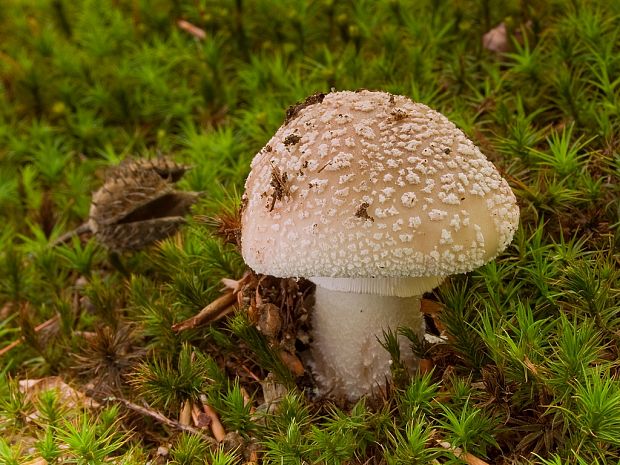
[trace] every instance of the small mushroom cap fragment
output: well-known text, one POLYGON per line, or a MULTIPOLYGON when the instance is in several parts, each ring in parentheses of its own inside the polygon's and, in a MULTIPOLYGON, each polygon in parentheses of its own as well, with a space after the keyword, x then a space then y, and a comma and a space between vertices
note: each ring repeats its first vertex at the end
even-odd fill
POLYGON ((364 90, 357 92, 333 92, 294 113, 255 157, 245 187, 242 221, 242 253, 247 264, 256 271, 281 277, 297 276, 350 278, 371 277, 440 277, 470 271, 486 263, 508 246, 518 225, 519 211, 513 192, 494 166, 464 134, 442 114, 402 96, 364 90))

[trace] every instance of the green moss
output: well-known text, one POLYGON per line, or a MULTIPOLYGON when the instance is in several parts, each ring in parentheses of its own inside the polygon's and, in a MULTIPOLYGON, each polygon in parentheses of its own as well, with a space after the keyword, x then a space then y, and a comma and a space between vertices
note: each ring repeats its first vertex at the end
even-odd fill
POLYGON ((49 463, 143 463, 156 458, 158 445, 170 450, 157 460, 185 463, 231 463, 249 461, 255 449, 265 463, 380 463, 459 462, 454 450, 440 446, 442 440, 493 463, 616 464, 620 456, 619 432, 620 276, 620 78, 619 3, 576 0, 313 1, 237 0, 171 1, 5 0, 0 13, 0 347, 16 346, 1 355, 0 412, 0 462, 19 463, 41 456, 49 463), (414 347, 435 363, 433 374, 409 379, 400 369, 397 383, 383 400, 335 409, 313 398, 311 379, 296 379, 277 353, 282 348, 259 332, 243 311, 210 326, 176 333, 171 326, 193 315, 220 295, 222 278, 240 279, 246 270, 235 246, 233 222, 251 159, 284 120, 286 108, 314 93, 332 89, 371 88, 406 94, 443 112, 462 128, 500 168, 518 196, 523 217, 513 244, 499 259, 468 275, 452 277, 434 293, 445 308, 435 323, 451 336, 444 347, 414 347), (204 194, 181 233, 139 252, 110 258, 96 241, 83 236, 53 249, 47 244, 87 220, 91 193, 101 186, 107 168, 127 158, 163 154, 192 167, 178 186, 204 194), (215 451, 200 437, 126 409, 122 403, 112 411, 18 389, 21 380, 57 375, 105 405, 110 394, 176 419, 184 401, 212 403, 227 430, 238 430, 242 441, 215 451), (482 47, 482 36, 502 21, 507 26, 509 50, 501 56, 482 47), (178 25, 181 18, 203 30, 203 39, 178 25), (281 393, 255 411, 271 389, 281 393), (263 386, 268 371, 276 375, 272 388, 263 386))

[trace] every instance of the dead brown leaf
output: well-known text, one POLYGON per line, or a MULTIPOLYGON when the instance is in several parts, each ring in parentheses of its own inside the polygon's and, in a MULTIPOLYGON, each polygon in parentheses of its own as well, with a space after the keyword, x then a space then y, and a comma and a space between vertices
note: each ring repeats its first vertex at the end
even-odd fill
POLYGON ((282 361, 291 371, 295 376, 301 376, 305 373, 305 369, 302 363, 296 355, 291 353, 286 350, 282 349, 278 353, 282 361))
POLYGON ((440 314, 443 310, 443 306, 441 303, 428 299, 423 298, 420 302, 420 310, 422 313, 430 315, 434 317, 440 314))
POLYGON ((59 396, 59 401, 69 408, 97 408, 100 404, 93 399, 82 392, 75 389, 67 384, 58 376, 51 376, 46 378, 34 379, 25 379, 19 381, 19 386, 20 392, 24 393, 27 399, 31 400, 36 399, 41 392, 51 390, 55 390, 59 396))

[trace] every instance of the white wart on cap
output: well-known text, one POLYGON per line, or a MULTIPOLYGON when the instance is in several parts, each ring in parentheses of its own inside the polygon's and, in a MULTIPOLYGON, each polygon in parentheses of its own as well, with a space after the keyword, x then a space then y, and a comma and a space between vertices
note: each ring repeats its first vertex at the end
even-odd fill
POLYGON ((519 212, 515 197, 506 181, 473 143, 447 118, 426 106, 401 96, 363 90, 358 92, 333 92, 324 96, 319 95, 289 112, 288 119, 253 160, 246 184, 242 222, 242 252, 246 263, 257 272, 283 277, 293 276, 355 278, 444 277, 451 274, 471 271, 492 259, 510 243, 518 222, 519 212))

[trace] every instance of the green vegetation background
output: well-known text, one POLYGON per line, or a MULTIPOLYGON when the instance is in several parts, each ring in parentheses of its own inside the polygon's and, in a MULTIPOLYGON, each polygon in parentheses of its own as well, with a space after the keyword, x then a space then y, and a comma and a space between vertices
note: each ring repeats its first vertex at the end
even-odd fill
POLYGON ((492 463, 611 464, 620 460, 619 310, 620 176, 620 2, 584 0, 292 1, 2 0, 0 20, 0 348, 21 340, 21 344, 0 356, 0 463, 127 463, 244 463, 257 455, 262 463, 287 464, 318 463, 464 463, 456 448, 492 463), (165 155, 192 167, 179 186, 206 194, 193 213, 206 216, 234 211, 251 159, 283 122, 285 108, 315 92, 363 87, 403 94, 443 112, 468 134, 500 168, 518 196, 523 218, 513 244, 498 260, 469 275, 454 277, 434 294, 444 307, 440 319, 451 338, 445 348, 421 347, 437 365, 434 374, 396 380, 389 398, 340 408, 315 402, 295 387, 292 378, 242 313, 208 328, 175 334, 170 325, 191 316, 219 295, 221 277, 240 278, 245 268, 237 252, 200 221, 191 222, 178 237, 120 258, 128 276, 113 267, 105 250, 90 238, 50 249, 47 242, 86 221, 91 193, 101 186, 104 170, 126 158, 165 155), (214 449, 204 436, 178 431, 108 398, 98 408, 66 403, 58 390, 30 397, 18 381, 58 375, 81 392, 113 394, 174 419, 185 402, 206 396, 228 431, 237 431, 237 445, 214 449), (289 390, 277 410, 251 412, 263 399, 263 390, 240 366, 248 366, 262 378, 271 370, 289 390), (508 52, 501 54, 483 48, 482 36, 503 21, 507 28, 508 52), (203 39, 179 27, 180 18, 205 31, 203 39), (42 331, 35 327, 53 317, 56 324, 42 331))

